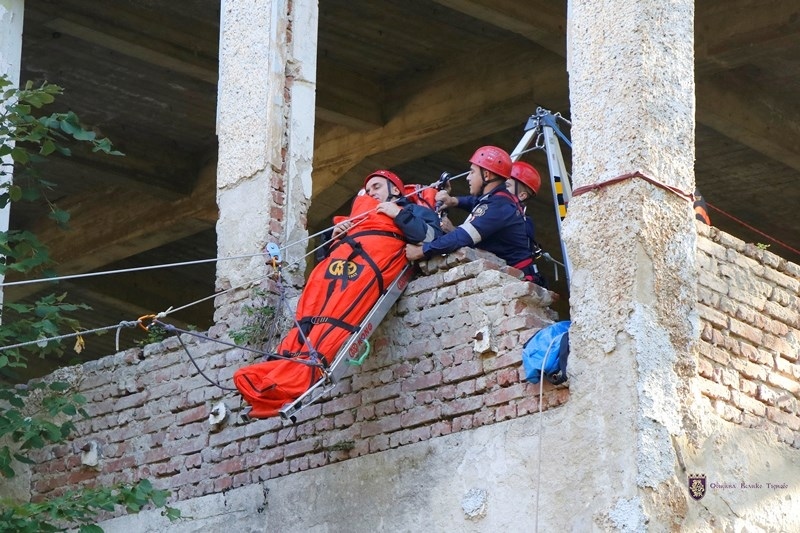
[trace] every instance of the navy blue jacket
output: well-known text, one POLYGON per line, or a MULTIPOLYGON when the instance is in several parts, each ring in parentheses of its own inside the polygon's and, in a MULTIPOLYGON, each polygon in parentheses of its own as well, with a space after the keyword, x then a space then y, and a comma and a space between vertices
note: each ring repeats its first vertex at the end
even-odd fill
POLYGON ((434 211, 426 207, 412 203, 407 198, 401 198, 396 202, 402 209, 395 218, 394 222, 405 236, 407 241, 414 244, 432 241, 443 234, 438 216, 434 211))
POLYGON ((423 245, 423 253, 427 259, 438 254, 447 254, 465 246, 475 247, 491 252, 513 266, 529 259, 531 255, 525 218, 519 203, 507 189, 504 184, 480 197, 464 196, 457 197, 459 208, 470 209, 470 214, 465 222, 451 232, 423 245))

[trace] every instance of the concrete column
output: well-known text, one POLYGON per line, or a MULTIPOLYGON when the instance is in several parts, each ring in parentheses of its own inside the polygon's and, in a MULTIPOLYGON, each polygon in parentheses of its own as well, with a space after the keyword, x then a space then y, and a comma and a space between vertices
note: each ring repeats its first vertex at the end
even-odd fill
MULTIPOLYGON (((6 75, 14 85, 19 85, 20 78, 22 36, 23 26, 24 0, 0 0, 0 76, 6 75)), ((9 228, 10 206, 7 205, 0 210, 0 232, 6 232, 9 228)), ((6 169, 7 174, 1 178, 4 184, 12 180, 12 172, 6 169)), ((10 164, 12 159, 9 155, 2 159, 3 164, 10 164)), ((3 291, 0 287, 0 305, 3 300, 3 291)), ((4 276, 0 273, 0 283, 4 282, 4 276)), ((12 167, 3 167, 7 169, 12 167)))
MULTIPOLYGON (((282 246, 306 238, 305 220, 311 193, 311 173, 315 96, 316 50, 318 9, 314 0, 254 2, 250 0, 223 0, 221 7, 220 53, 220 72, 218 90, 217 131, 219 142, 219 157, 217 173, 217 199, 220 211, 217 227, 219 258, 259 253, 270 241, 282 246)), ((218 262, 216 287, 223 289, 245 285, 264 276, 267 271, 263 257, 218 262)), ((292 262, 305 254, 305 241, 283 252, 284 258, 292 262)), ((297 279, 302 272, 304 265, 301 261, 293 271, 297 279)), ((225 299, 219 299, 216 305, 224 305, 225 299)))
MULTIPOLYGON (((668 530, 673 518, 685 515, 688 495, 671 439, 682 434, 688 411, 687 376, 691 375, 693 342, 697 335, 695 261, 696 231, 688 200, 640 177, 614 182, 573 198, 563 230, 573 267, 570 299, 572 320, 570 364, 572 368, 569 432, 578 439, 569 458, 570 483, 592 497, 572 521, 572 527, 640 531, 668 530)), ((603 183, 636 171, 658 182, 690 193, 694 187, 694 0, 640 0, 570 0, 568 12, 568 47, 573 149, 573 187, 603 183)))

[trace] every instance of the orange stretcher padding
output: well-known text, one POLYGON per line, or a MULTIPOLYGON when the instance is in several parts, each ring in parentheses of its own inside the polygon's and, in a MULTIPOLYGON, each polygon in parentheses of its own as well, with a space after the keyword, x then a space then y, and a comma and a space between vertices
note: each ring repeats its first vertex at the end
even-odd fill
MULTIPOLYGON (((313 269, 300 298, 295 317, 305 333, 306 343, 296 326, 291 329, 276 348, 276 353, 282 356, 312 361, 311 347, 329 365, 348 337, 360 324, 385 290, 399 274, 406 263, 405 242, 398 228, 388 216, 374 212, 378 202, 369 196, 363 195, 356 197, 349 217, 336 217, 335 224, 347 218, 354 219, 357 225, 348 232, 348 237, 334 243, 330 255, 313 269)), ((281 407, 297 398, 322 376, 321 368, 279 358, 255 364, 236 370, 233 379, 237 388, 251 407, 249 417, 263 418, 277 415, 281 407)))

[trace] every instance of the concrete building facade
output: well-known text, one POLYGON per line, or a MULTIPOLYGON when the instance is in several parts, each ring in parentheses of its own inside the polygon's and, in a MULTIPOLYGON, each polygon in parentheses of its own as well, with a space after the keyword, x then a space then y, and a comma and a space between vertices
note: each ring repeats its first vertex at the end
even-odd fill
MULTIPOLYGON (((520 346, 533 332, 559 317, 549 308, 555 295, 528 283, 494 257, 467 250, 428 262, 376 334, 374 355, 330 396, 290 424, 274 419, 210 428, 206 418, 219 400, 236 406, 236 396, 214 388, 196 374, 176 338, 57 372, 90 399, 91 420, 81 422, 73 441, 42 451, 30 477, 32 497, 48 497, 69 486, 150 478, 160 487, 170 488, 186 519, 171 525, 156 512, 110 518, 101 525, 108 531, 184 531, 236 529, 247 531, 728 531, 787 531, 800 529, 800 267, 769 252, 694 221, 687 196, 694 188, 693 1, 604 2, 570 1, 567 44, 573 126, 573 179, 576 192, 563 231, 572 264, 570 379, 567 388, 526 384, 520 369, 520 346), (79 450, 90 441, 103 451, 97 467, 82 466, 79 450), (689 491, 690 477, 704 486, 702 493, 689 491), (638 117, 635 132, 626 126, 631 116, 638 117)), ((271 2, 268 9, 246 0, 222 2, 218 113, 217 228, 219 255, 232 256, 270 242, 302 240, 311 195, 317 4, 309 0, 271 2)), ((218 270, 215 324, 208 336, 224 339, 240 324, 254 288, 245 282, 268 270, 259 258, 221 264, 218 270)), ((186 338, 193 355, 209 375, 223 383, 247 360, 244 352, 186 338)), ((297 265, 291 280, 299 287, 303 265, 297 265)))

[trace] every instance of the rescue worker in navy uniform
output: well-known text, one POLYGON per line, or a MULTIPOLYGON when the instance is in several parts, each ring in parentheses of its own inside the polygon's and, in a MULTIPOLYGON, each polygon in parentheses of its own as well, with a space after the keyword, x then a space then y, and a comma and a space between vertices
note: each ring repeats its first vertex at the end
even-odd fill
MULTIPOLYGON (((523 207, 523 214, 527 209, 527 202, 538 194, 541 184, 541 177, 537 170, 527 162, 517 161, 512 164, 511 177, 506 182, 506 187, 519 199, 520 203, 523 207)), ((531 252, 531 257, 535 262, 542 254, 542 249, 535 239, 535 226, 531 217, 526 215, 525 219, 529 245, 531 252)), ((540 274, 537 267, 534 262, 533 266, 534 273, 529 280, 543 287, 547 288, 547 284, 544 276, 540 274)))
MULTIPOLYGON (((364 183, 365 193, 380 202, 376 209, 376 213, 382 213, 391 218, 409 243, 418 243, 429 242, 443 234, 438 217, 433 210, 413 203, 402 195, 404 188, 402 180, 393 172, 386 170, 376 170, 367 176, 364 183)), ((336 239, 357 223, 348 220, 334 226, 332 237, 336 239)))
POLYGON ((452 197, 445 191, 438 192, 435 199, 445 207, 457 207, 470 210, 470 214, 464 223, 439 238, 421 245, 406 245, 406 255, 409 260, 427 259, 435 255, 450 253, 464 246, 475 247, 491 252, 506 261, 510 265, 523 271, 526 278, 533 280, 535 274, 522 207, 516 197, 508 191, 505 181, 511 177, 512 162, 509 155, 503 150, 494 146, 485 146, 478 149, 470 159, 470 171, 467 177, 471 196, 452 197))

